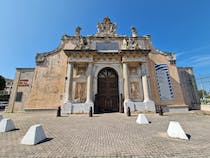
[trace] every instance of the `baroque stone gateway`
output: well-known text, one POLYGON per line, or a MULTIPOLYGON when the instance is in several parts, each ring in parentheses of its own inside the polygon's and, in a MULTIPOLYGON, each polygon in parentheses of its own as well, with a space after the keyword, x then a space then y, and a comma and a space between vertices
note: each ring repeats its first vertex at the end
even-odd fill
POLYGON ((94 113, 115 112, 125 112, 129 106, 132 111, 150 111, 154 112, 158 111, 160 106, 164 106, 164 110, 175 111, 193 109, 199 109, 200 105, 195 81, 193 71, 191 67, 183 68, 176 67, 176 57, 173 53, 158 51, 151 43, 151 39, 150 35, 138 36, 137 31, 135 27, 131 27, 131 36, 127 36, 116 34, 117 25, 112 23, 108 17, 105 17, 102 22, 97 24, 98 33, 88 36, 81 36, 81 27, 75 28, 75 36, 64 35, 59 46, 55 50, 45 53, 38 53, 36 56, 36 68, 17 68, 9 104, 7 111, 11 112, 41 110, 56 110, 60 105, 63 113, 87 113, 92 106, 94 113))

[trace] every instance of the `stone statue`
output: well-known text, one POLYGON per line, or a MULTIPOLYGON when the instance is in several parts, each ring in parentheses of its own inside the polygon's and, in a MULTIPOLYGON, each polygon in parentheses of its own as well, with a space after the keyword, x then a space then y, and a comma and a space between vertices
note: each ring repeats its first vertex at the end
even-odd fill
POLYGON ((124 37, 122 44, 121 49, 127 49, 128 43, 127 45, 127 41, 124 37))
POLYGON ((74 100, 76 102, 85 102, 86 98, 86 84, 81 82, 82 83, 76 83, 75 93, 74 100))
POLYGON ((132 38, 129 38, 127 42, 127 48, 129 49, 133 49, 131 50, 135 49, 138 49, 138 44, 136 40, 132 38))
POLYGON ((128 49, 132 50, 139 49, 139 46, 136 40, 136 39, 131 38, 125 39, 127 38, 123 39, 122 45, 122 49, 128 49))
POLYGON ((89 49, 89 45, 87 39, 84 37, 80 37, 78 42, 76 44, 75 48, 76 50, 83 49, 89 49))
POLYGON ((130 91, 131 95, 130 93, 132 99, 139 99, 140 98, 139 87, 139 83, 137 82, 131 82, 130 85, 130 91))
POLYGON ((77 26, 75 30, 75 36, 80 36, 81 27, 77 26))
POLYGON ((137 31, 135 27, 131 27, 132 37, 137 37, 137 31))

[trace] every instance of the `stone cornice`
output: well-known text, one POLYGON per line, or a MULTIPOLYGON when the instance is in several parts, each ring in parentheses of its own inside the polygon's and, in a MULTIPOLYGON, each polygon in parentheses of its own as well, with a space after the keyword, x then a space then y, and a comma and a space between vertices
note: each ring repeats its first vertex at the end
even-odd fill
POLYGON ((93 63, 93 57, 88 57, 90 58, 69 58, 68 61, 70 63, 93 63))
POLYGON ((121 50, 121 53, 125 54, 134 53, 142 53, 140 54, 144 53, 142 54, 147 54, 151 52, 151 50, 149 49, 137 49, 135 50, 121 50))
POLYGON ((82 54, 87 55, 88 54, 92 55, 96 53, 96 50, 69 50, 65 49, 63 50, 64 52, 67 56, 71 56, 73 54, 77 54, 81 55, 82 54))
POLYGON ((74 40, 82 37, 87 38, 93 40, 107 40, 111 41, 112 40, 116 40, 114 39, 119 40, 119 39, 121 40, 126 38, 130 38, 138 40, 150 40, 150 35, 140 36, 134 37, 123 35, 124 36, 109 37, 110 36, 106 37, 103 37, 91 35, 83 36, 75 36, 63 35, 62 40, 74 40))
POLYGON ((74 50, 64 49, 65 54, 68 56, 70 56, 72 54, 86 54, 84 55, 91 54, 102 54, 106 55, 106 54, 108 55, 113 54, 111 55, 128 54, 126 55, 133 54, 146 54, 150 53, 151 50, 140 49, 136 50, 121 50, 114 52, 116 51, 112 52, 114 51, 105 51, 89 50, 74 50))
POLYGON ((147 57, 148 51, 136 51, 126 52, 126 54, 124 50, 124 52, 118 51, 120 52, 110 52, 106 53, 102 52, 98 52, 95 50, 64 50, 64 52, 69 58, 69 60, 68 61, 73 63, 76 62, 86 62, 86 63, 95 61, 96 60, 101 59, 102 61, 105 60, 109 59, 110 61, 115 58, 115 60, 117 56, 118 57, 117 61, 118 60, 121 62, 147 62, 147 57))

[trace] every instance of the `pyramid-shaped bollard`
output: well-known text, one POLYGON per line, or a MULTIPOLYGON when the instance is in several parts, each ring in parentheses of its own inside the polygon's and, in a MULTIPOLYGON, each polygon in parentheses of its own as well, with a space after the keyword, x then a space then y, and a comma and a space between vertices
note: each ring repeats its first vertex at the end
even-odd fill
POLYGON ((0 132, 6 132, 16 129, 14 124, 12 120, 8 118, 4 118, 6 119, 2 119, 0 122, 0 132))
POLYGON ((0 121, 4 118, 2 117, 4 116, 0 115, 0 121))
POLYGON ((167 133, 170 137, 184 139, 188 140, 188 138, 184 131, 179 123, 179 122, 174 121, 170 121, 168 128, 167 133))
POLYGON ((21 144, 30 145, 34 145, 46 139, 46 138, 42 125, 38 124, 31 126, 21 141, 21 144))
POLYGON ((139 114, 137 119, 136 122, 136 123, 141 124, 149 124, 149 123, 145 115, 143 114, 139 114))

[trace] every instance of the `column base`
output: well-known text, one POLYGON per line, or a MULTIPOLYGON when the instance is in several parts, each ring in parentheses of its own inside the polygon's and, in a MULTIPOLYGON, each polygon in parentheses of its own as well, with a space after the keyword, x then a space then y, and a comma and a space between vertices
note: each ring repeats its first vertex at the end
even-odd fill
POLYGON ((127 112, 128 107, 130 107, 130 110, 133 111, 134 111, 133 108, 133 103, 129 98, 128 100, 124 100, 124 104, 123 102, 124 108, 124 113, 128 113, 127 112))
POLYGON ((143 102, 145 106, 145 111, 147 111, 156 112, 155 105, 153 101, 151 100, 147 100, 143 102))
POLYGON ((91 106, 93 111, 94 111, 94 103, 91 101, 86 101, 85 104, 88 109, 88 112, 91 106))
POLYGON ((143 102, 134 102, 130 100, 125 100, 124 103, 124 110, 125 114, 127 112, 127 108, 130 107, 130 110, 133 111, 138 111, 145 112, 149 111, 152 112, 156 112, 155 105, 153 101, 152 100, 148 100, 143 102))
POLYGON ((65 103, 61 106, 61 114, 71 114, 72 112, 72 105, 71 101, 69 101, 65 103))

